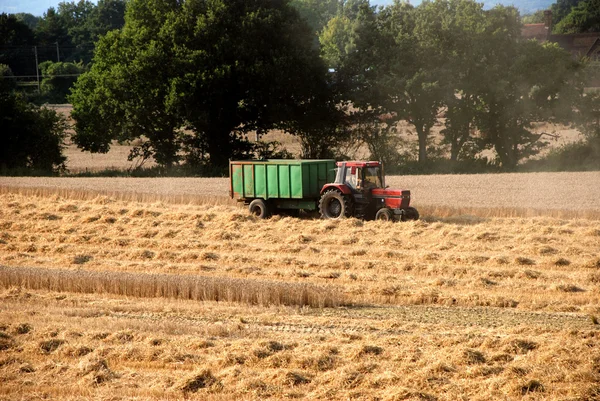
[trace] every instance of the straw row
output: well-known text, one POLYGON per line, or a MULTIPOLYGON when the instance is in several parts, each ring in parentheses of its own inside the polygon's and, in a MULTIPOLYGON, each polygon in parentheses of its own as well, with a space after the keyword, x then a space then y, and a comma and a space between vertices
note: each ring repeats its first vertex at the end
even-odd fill
POLYGON ((335 288, 308 284, 278 282, 274 281, 188 275, 153 274, 118 272, 104 272, 0 266, 0 286, 7 288, 15 286, 36 290, 98 294, 113 294, 126 296, 152 298, 170 298, 188 300, 233 302, 264 306, 273 305, 291 305, 317 307, 334 307, 342 304, 342 295, 335 288))

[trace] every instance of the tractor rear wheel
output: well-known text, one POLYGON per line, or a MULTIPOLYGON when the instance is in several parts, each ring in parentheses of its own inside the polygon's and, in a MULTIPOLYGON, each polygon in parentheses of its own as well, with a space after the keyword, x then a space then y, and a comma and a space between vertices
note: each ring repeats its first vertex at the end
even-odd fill
POLYGON ((391 221, 393 220, 393 216, 391 210, 388 208, 382 208, 377 211, 375 218, 376 220, 387 221, 391 221))
POLYGON ((353 203, 351 198, 334 189, 328 191, 323 194, 319 202, 319 209, 321 217, 325 219, 341 219, 347 217, 352 217, 353 213, 353 203))
POLYGON ((271 211, 266 202, 262 199, 254 199, 249 205, 249 212, 259 218, 264 219, 270 217, 271 211))
POLYGON ((419 215, 418 210, 412 207, 407 207, 409 208, 404 209, 404 213, 402 216, 402 221, 418 220, 420 216, 419 215))

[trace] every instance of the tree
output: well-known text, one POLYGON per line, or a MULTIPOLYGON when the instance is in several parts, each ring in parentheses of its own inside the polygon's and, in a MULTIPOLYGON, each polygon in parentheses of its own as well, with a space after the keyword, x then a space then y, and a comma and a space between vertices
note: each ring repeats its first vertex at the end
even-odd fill
POLYGON ((441 132, 443 136, 442 144, 450 144, 450 161, 457 162, 466 144, 475 145, 477 141, 476 134, 475 118, 479 100, 478 95, 481 83, 485 81, 487 41, 486 32, 486 17, 482 4, 467 0, 453 0, 426 3, 425 9, 421 10, 422 18, 419 24, 419 40, 433 58, 435 64, 442 68, 436 68, 439 79, 441 102, 441 110, 445 109, 445 127, 441 132))
POLYGON ((393 39, 382 34, 375 8, 366 1, 359 0, 345 3, 320 34, 321 54, 331 71, 331 86, 335 94, 337 103, 347 115, 352 127, 351 135, 355 140, 366 144, 371 153, 371 158, 390 163, 397 162, 398 156, 394 141, 396 115, 392 116, 383 106, 384 95, 381 91, 383 87, 378 80, 383 76, 381 67, 386 63, 386 58, 393 58, 393 39), (381 119, 382 114, 393 118, 381 119))
POLYGON ((238 140, 253 131, 263 132, 269 129, 276 128, 294 132, 299 127, 298 120, 306 117, 306 111, 323 103, 320 96, 325 85, 325 70, 316 50, 311 45, 312 33, 296 11, 286 2, 231 0, 227 1, 192 1, 185 4, 181 18, 174 18, 172 40, 177 51, 174 57, 180 62, 177 68, 181 71, 171 94, 172 105, 183 114, 198 137, 203 138, 206 143, 211 163, 216 166, 226 166, 229 158, 234 155, 238 140))
POLYGON ((571 8, 569 13, 556 24, 553 29, 555 33, 562 34, 593 32, 600 32, 600 0, 586 0, 580 2, 571 8))
POLYGON ((56 63, 49 61, 39 64, 41 72, 44 77, 41 84, 41 90, 46 102, 53 103, 65 103, 71 88, 77 79, 77 77, 86 70, 82 63, 58 62, 56 63))
MULTIPOLYGON (((54 111, 46 108, 40 108, 26 102, 22 96, 18 94, 9 86, 3 85, 0 89, 0 124, 3 128, 0 132, 0 170, 5 173, 20 169, 28 169, 47 172, 55 172, 64 169, 64 163, 66 159, 62 154, 66 125, 64 119, 54 111)), ((0 65, 1 76, 10 76, 10 71, 6 66, 0 65)))
POLYGON ((72 98, 76 128, 75 142, 85 150, 107 151, 112 139, 123 140, 144 137, 149 141, 148 147, 160 164, 169 165, 177 162, 183 146, 198 157, 205 157, 214 167, 224 168, 231 157, 243 157, 248 151, 247 135, 254 131, 261 133, 274 127, 300 135, 304 126, 302 121, 315 113, 323 103, 322 96, 325 85, 325 69, 311 43, 311 32, 295 10, 285 1, 255 0, 251 1, 193 0, 183 3, 172 0, 134 1, 129 4, 124 28, 120 31, 112 31, 99 41, 92 69, 78 80, 72 98))
POLYGON ((59 3, 57 8, 50 7, 42 18, 38 20, 35 29, 38 45, 49 47, 57 45, 61 48, 61 61, 89 63, 92 59, 95 43, 102 36, 113 29, 119 29, 123 26, 126 2, 125 0, 99 0, 96 4, 89 0, 80 0, 78 1, 63 1, 59 3))
POLYGON ((13 73, 11 69, 8 65, 4 64, 0 64, 0 92, 8 92, 12 91, 17 88, 16 81, 13 73))
POLYGON ((112 140, 125 141, 146 137, 146 142, 132 151, 131 156, 141 154, 146 157, 153 156, 158 164, 169 167, 178 161, 178 151, 181 144, 181 132, 182 120, 167 104, 170 87, 170 79, 175 76, 174 56, 161 30, 168 13, 173 12, 176 6, 167 2, 155 1, 151 12, 141 1, 132 5, 127 22, 122 31, 111 31, 98 42, 93 64, 89 72, 83 74, 77 81, 69 99, 73 105, 72 115, 75 122, 75 134, 72 139, 82 150, 104 153, 109 151, 112 140))
POLYGON ((33 14, 27 13, 17 13, 13 15, 18 19, 18 20, 23 22, 24 23, 33 31, 35 30, 40 19, 40 17, 32 15, 33 14))
POLYGON ((35 39, 33 31, 23 22, 13 15, 2 13, 0 16, 0 64, 7 64, 15 75, 28 75, 35 74, 35 64, 31 64, 24 55, 31 55, 33 51, 33 47, 35 43, 35 39))
POLYGON ((314 33, 317 34, 327 25, 328 21, 336 15, 339 8, 343 6, 344 0, 293 0, 289 3, 298 10, 302 18, 306 20, 314 33))
POLYGON ((126 0, 99 0, 96 7, 92 11, 87 22, 90 30, 92 42, 96 42, 100 37, 113 30, 122 28, 125 23, 126 0))
POLYGON ((574 98, 582 89, 577 72, 581 66, 570 55, 555 44, 540 44, 534 41, 519 41, 520 25, 516 9, 498 6, 488 12, 488 50, 486 54, 486 78, 479 90, 480 105, 477 115, 477 125, 481 132, 484 143, 495 150, 500 164, 504 170, 514 170, 521 159, 538 154, 545 145, 543 135, 532 133, 532 123, 543 121, 560 121, 569 118, 574 98))
POLYGON ((38 45, 54 45, 58 43, 59 46, 69 46, 72 44, 68 34, 68 26, 65 25, 64 21, 54 7, 50 7, 46 12, 38 23, 35 30, 36 41, 38 45))
POLYGON ((73 1, 69 2, 64 1, 59 3, 57 13, 61 25, 66 32, 70 43, 75 48, 69 52, 65 58, 68 61, 81 61, 88 63, 91 59, 93 51, 93 39, 89 27, 89 22, 90 16, 96 7, 90 0, 80 0, 77 2, 73 1))
POLYGON ((66 28, 71 41, 76 50, 69 55, 68 61, 82 61, 87 64, 91 61, 93 55, 94 45, 97 40, 108 32, 115 29, 120 29, 124 24, 124 17, 126 5, 125 0, 99 0, 96 5, 88 0, 80 0, 77 2, 60 2, 58 8, 58 13, 66 28))
POLYGON ((554 27, 561 22, 561 20, 567 16, 571 11, 575 7, 584 0, 556 0, 556 2, 551 5, 551 7, 553 22, 554 27))

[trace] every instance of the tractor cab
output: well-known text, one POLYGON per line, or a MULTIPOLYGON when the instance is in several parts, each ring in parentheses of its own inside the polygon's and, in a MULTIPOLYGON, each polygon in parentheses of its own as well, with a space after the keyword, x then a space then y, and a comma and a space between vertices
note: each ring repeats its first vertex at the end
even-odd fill
POLYGON ((385 188, 384 176, 381 163, 376 161, 362 162, 350 161, 352 162, 338 162, 337 165, 336 184, 344 184, 355 194, 361 193, 365 194, 369 193, 371 189, 378 188, 385 188))

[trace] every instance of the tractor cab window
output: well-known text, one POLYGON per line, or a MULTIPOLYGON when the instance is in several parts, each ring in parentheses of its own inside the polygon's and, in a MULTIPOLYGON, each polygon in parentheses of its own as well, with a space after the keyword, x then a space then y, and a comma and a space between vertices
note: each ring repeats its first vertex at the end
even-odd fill
POLYGON ((358 178, 360 170, 359 168, 355 167, 346 167, 346 171, 345 176, 346 185, 350 186, 352 188, 357 188, 358 186, 358 178))
POLYGON ((364 188, 382 188, 383 186, 381 174, 381 169, 378 167, 367 167, 363 169, 363 184, 364 188))

